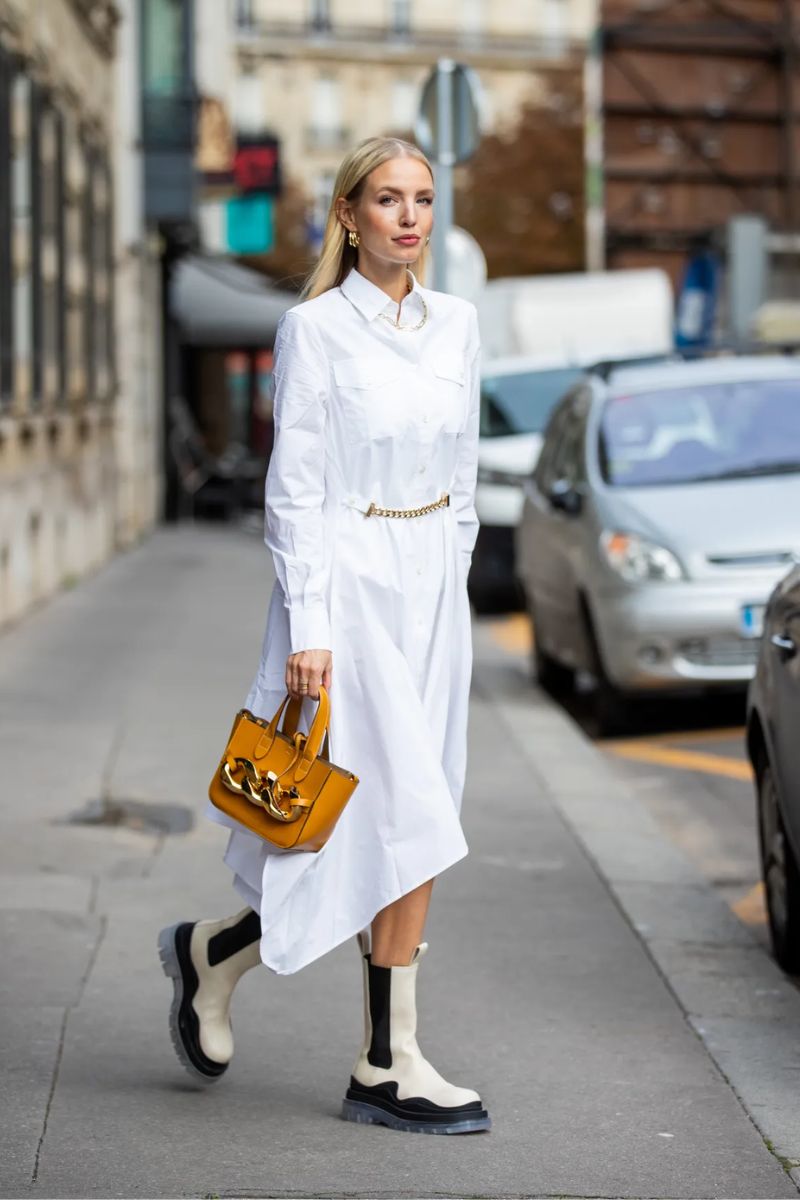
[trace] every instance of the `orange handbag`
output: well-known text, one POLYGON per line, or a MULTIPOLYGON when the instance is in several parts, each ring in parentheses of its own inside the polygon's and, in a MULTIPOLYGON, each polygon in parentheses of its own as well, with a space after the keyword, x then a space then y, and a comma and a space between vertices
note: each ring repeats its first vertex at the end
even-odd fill
POLYGON ((320 686, 317 710, 307 734, 297 730, 302 700, 289 700, 288 693, 269 722, 254 716, 247 708, 238 712, 223 756, 209 786, 209 799, 217 808, 265 840, 284 850, 319 851, 329 838, 343 810, 359 781, 354 774, 330 762, 326 756, 330 703, 326 689, 320 686), (281 729, 279 723, 288 703, 281 729))

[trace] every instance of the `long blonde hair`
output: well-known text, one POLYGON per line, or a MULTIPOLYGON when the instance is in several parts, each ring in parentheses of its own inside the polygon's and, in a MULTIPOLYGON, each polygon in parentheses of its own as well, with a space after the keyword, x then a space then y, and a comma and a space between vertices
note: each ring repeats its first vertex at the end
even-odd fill
MULTIPOLYGON (((433 179, 433 170, 425 154, 414 144, 397 137, 372 137, 364 140, 348 153, 340 165, 334 185, 319 258, 300 291, 300 301, 310 299, 340 284, 357 261, 357 249, 349 245, 347 230, 336 214, 335 201, 341 195, 351 202, 357 202, 362 192, 366 178, 373 170, 391 158, 404 156, 416 158, 427 166, 433 179)), ((429 253, 428 246, 423 246, 419 257, 410 268, 420 282, 424 284, 429 253)))

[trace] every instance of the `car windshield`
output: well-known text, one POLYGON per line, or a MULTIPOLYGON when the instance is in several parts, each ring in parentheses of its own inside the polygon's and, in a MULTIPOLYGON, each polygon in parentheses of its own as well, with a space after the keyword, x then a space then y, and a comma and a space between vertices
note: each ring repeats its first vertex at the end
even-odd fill
POLYGON ((523 433, 538 433, 543 430, 552 409, 564 393, 580 378, 581 372, 577 367, 544 370, 530 370, 518 373, 487 375, 481 381, 480 437, 486 438, 506 436, 523 433))
POLYGON ((607 401, 602 415, 599 439, 600 464, 605 481, 614 486, 650 486, 702 482, 800 472, 800 376, 796 379, 711 382, 658 391, 614 396, 607 401))

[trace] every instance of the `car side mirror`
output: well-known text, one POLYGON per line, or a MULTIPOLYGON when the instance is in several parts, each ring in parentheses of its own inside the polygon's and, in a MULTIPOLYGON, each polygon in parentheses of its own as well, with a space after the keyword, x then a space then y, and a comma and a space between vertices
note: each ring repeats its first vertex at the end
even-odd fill
POLYGON ((582 510, 583 502, 583 496, 572 483, 565 479, 558 479, 550 487, 548 497, 551 507, 569 516, 578 516, 582 510))

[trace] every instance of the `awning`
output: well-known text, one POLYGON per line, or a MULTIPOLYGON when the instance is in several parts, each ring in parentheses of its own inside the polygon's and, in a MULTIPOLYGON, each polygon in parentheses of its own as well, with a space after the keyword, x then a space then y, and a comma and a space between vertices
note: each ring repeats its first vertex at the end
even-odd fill
POLYGON ((176 264, 171 284, 169 301, 171 314, 181 327, 183 339, 187 344, 208 347, 270 348, 273 344, 278 321, 283 312, 298 303, 298 294, 276 288, 261 274, 223 257, 187 255, 176 264))

